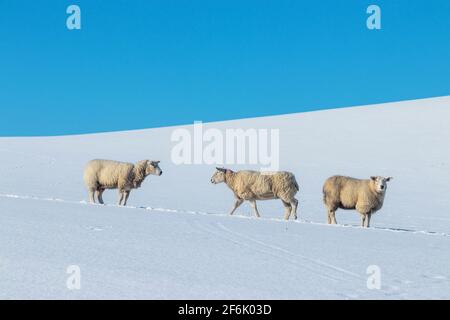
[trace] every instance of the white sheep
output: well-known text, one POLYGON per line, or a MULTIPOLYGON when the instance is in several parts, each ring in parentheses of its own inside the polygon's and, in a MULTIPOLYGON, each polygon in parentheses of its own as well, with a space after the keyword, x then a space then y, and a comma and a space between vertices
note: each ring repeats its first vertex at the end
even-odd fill
POLYGON ((256 204, 256 200, 280 199, 285 207, 285 215, 284 217, 287 221, 292 214, 297 220, 297 209, 298 201, 294 196, 300 190, 293 173, 285 172, 264 173, 253 171, 243 171, 235 172, 229 169, 217 168, 217 170, 211 178, 211 183, 216 184, 224 182, 234 193, 236 201, 230 213, 231 216, 235 211, 245 200, 249 201, 257 217, 260 217, 256 204))
POLYGON ((327 208, 327 220, 328 224, 336 224, 335 212, 338 208, 345 209, 356 209, 361 216, 361 223, 362 227, 369 227, 372 214, 382 208, 388 183, 393 177, 387 177, 373 176, 365 180, 342 176, 333 176, 326 180, 323 187, 323 199, 324 203, 327 208))
POLYGON ((89 193, 89 199, 91 203, 95 203, 95 199, 94 195, 97 195, 97 198, 100 204, 104 203, 102 196, 103 192, 107 189, 118 189, 119 193, 118 205, 126 205, 131 189, 139 188, 146 177, 151 174, 154 175, 161 175, 162 171, 159 167, 159 161, 142 160, 135 164, 108 160, 95 159, 88 162, 84 172, 84 181, 89 193))

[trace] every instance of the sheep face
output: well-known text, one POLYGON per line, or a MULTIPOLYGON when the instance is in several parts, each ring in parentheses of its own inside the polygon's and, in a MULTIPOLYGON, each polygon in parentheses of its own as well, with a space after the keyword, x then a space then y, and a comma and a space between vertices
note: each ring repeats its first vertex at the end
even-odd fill
POLYGON ((159 166, 159 162, 161 161, 152 161, 148 160, 147 163, 146 170, 145 172, 146 176, 151 175, 156 175, 161 176, 163 172, 159 166))
POLYGON ((215 168, 217 169, 216 171, 211 178, 211 183, 216 184, 220 183, 225 182, 225 179, 226 169, 219 168, 215 168))
POLYGON ((386 191, 387 187, 387 182, 388 182, 393 178, 391 177, 385 177, 377 176, 373 176, 370 178, 373 187, 375 191, 379 193, 383 193, 386 191))

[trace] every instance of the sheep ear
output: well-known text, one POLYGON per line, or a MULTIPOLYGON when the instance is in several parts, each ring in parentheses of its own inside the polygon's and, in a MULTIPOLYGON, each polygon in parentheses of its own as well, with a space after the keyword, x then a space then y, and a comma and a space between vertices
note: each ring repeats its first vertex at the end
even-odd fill
POLYGON ((226 172, 226 170, 227 169, 223 168, 216 167, 217 170, 221 172, 226 172))
POLYGON ((374 181, 378 180, 377 179, 377 177, 375 176, 371 176, 370 179, 374 181))
POLYGON ((386 181, 390 182, 389 181, 393 179, 393 177, 388 177, 387 176, 386 181))

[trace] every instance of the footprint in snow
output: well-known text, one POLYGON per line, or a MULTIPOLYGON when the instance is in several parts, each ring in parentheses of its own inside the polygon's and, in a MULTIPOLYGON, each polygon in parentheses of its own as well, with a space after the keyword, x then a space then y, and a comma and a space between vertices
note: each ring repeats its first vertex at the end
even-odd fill
POLYGON ((435 275, 423 274, 422 277, 425 278, 435 280, 441 281, 443 280, 447 280, 449 279, 445 276, 441 275, 435 275))
POLYGON ((98 232, 104 231, 106 229, 110 229, 111 227, 94 226, 93 226, 88 226, 87 229, 91 231, 98 232))

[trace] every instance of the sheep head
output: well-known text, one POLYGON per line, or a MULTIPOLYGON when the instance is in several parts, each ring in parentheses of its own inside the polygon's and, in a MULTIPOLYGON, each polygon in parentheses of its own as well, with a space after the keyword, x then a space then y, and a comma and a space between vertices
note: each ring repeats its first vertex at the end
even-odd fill
POLYGON ((383 193, 386 191, 387 187, 387 182, 394 178, 390 177, 372 176, 371 176, 370 179, 371 184, 373 189, 378 193, 383 193))
POLYGON ((228 169, 216 167, 216 171, 211 178, 211 183, 216 184, 220 183, 225 182, 226 176, 227 174, 232 173, 233 173, 233 171, 228 169))
POLYGON ((145 175, 147 176, 153 174, 151 175, 156 175, 161 176, 163 172, 159 166, 160 161, 156 161, 146 160, 146 164, 145 175))
POLYGON ((137 162, 135 166, 135 170, 137 171, 137 175, 141 176, 143 179, 143 177, 147 177, 149 175, 156 175, 160 176, 162 173, 161 167, 160 169, 159 164, 160 161, 142 160, 138 162, 137 162))

